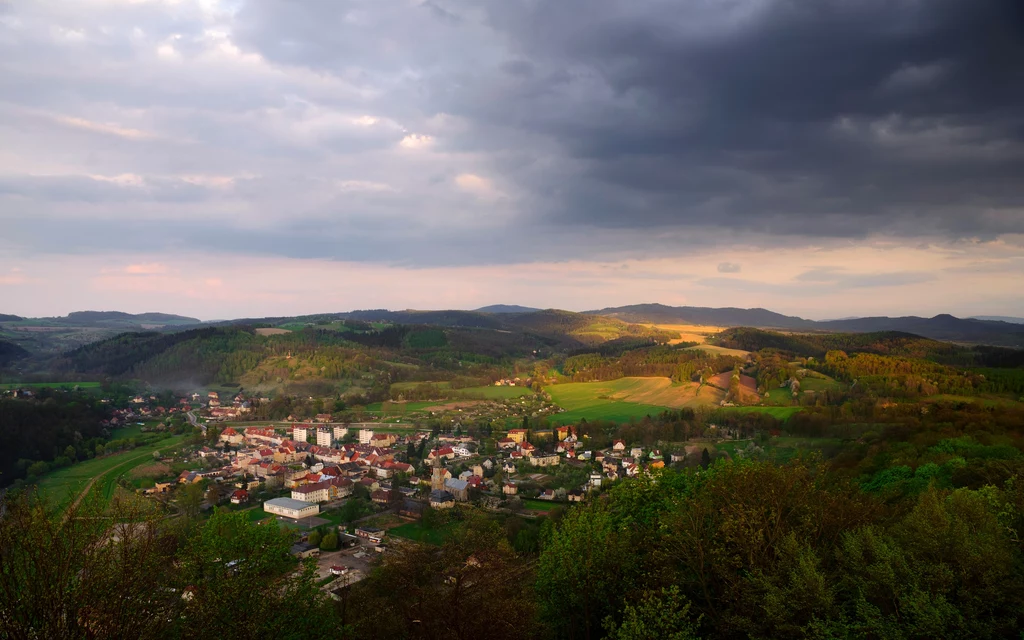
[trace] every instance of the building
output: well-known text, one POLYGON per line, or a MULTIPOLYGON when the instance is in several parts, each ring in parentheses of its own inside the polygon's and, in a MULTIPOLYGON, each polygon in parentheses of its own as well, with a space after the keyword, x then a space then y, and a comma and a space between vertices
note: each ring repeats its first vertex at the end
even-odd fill
POLYGON ((469 484, 466 480, 450 479, 445 481, 444 485, 444 489, 453 495, 457 501, 467 501, 469 498, 468 492, 469 484))
POLYGON ((444 490, 444 486, 446 475, 446 471, 441 464, 439 457, 433 459, 433 464, 431 480, 431 489, 434 491, 444 490))
POLYGON ((625 451, 626 445, 623 440, 614 440, 612 448, 614 451, 621 452, 625 451))
POLYGON ((232 427, 228 427, 219 435, 219 441, 237 445, 244 441, 244 436, 232 427))
POLYGON ((307 442, 308 438, 308 429, 304 427, 294 426, 292 430, 292 439, 298 442, 307 442))
POLYGON ((248 502, 249 498, 248 492, 243 489, 238 489, 231 494, 230 499, 231 504, 240 504, 248 502))
POLYGON ((500 449, 504 450, 515 449, 517 445, 516 441, 511 438, 503 438, 497 440, 497 445, 500 449))
POLYGON ((333 420, 331 414, 324 413, 322 414, 317 414, 315 417, 315 421, 319 423, 329 423, 333 420))
POLYGON ((333 429, 333 435, 335 440, 339 441, 345 438, 348 434, 348 427, 335 426, 333 429))
POLYGON ((373 543, 379 543, 385 538, 386 533, 383 529, 372 527, 360 527, 355 530, 355 534, 359 537, 364 538, 373 543))
POLYGON ((369 444, 373 438, 375 432, 371 429, 361 429, 358 433, 358 442, 361 444, 369 444))
POLYGON ((318 429, 316 433, 316 441, 318 446, 323 447, 331 447, 333 443, 333 432, 329 429, 318 429))
POLYGON ((390 503, 392 499, 392 494, 391 490, 383 489, 379 489, 371 493, 371 499, 375 504, 386 505, 390 503))
POLYGON ((505 495, 517 495, 518 491, 517 485, 511 482, 506 482, 503 486, 502 490, 505 495))
POLYGON ((264 502, 263 508, 265 512, 296 520, 304 518, 318 515, 319 511, 319 507, 317 504, 291 498, 276 498, 264 502))
POLYGON ((508 438, 513 440, 517 445, 522 443, 526 440, 527 430, 525 429, 513 429, 508 431, 507 436, 508 438))
POLYGON ((557 454, 549 453, 534 454, 530 459, 530 464, 540 467, 555 466, 560 463, 560 458, 557 454))
POLYGON ((452 508, 455 504, 455 497, 450 492, 443 490, 433 490, 430 494, 429 503, 432 508, 439 509, 452 508))
POLYGON ((330 482, 317 482, 315 483, 298 486, 292 489, 292 499, 312 503, 316 503, 327 502, 330 498, 330 482))

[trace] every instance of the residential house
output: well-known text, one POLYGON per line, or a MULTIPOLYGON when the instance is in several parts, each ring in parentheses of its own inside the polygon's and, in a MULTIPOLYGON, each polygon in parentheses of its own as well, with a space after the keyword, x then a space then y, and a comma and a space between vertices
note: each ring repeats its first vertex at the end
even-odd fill
POLYGON ((242 489, 238 489, 231 494, 230 499, 231 504, 240 504, 247 503, 249 499, 249 495, 247 490, 242 489))
POLYGON ((524 429, 513 429, 508 431, 507 436, 508 438, 513 440, 516 444, 520 444, 525 442, 528 430, 524 429))
POLYGON ((235 445, 243 443, 244 436, 232 427, 228 427, 222 431, 219 437, 219 441, 235 445))
POLYGON ((516 441, 513 439, 508 437, 499 439, 496 443, 498 448, 504 450, 508 450, 515 449, 517 445, 516 441))
POLYGON ((333 420, 331 414, 325 413, 315 415, 315 421, 319 423, 329 423, 333 420))
POLYGON ((518 487, 515 483, 511 482, 507 482, 503 485, 502 490, 503 494, 508 495, 517 495, 518 491, 518 487))
POLYGON ((620 452, 624 452, 626 448, 626 443, 622 440, 615 440, 612 447, 613 451, 620 452))
POLYGON ((379 489, 371 493, 371 499, 374 503, 382 505, 388 505, 392 499, 392 491, 387 489, 379 489))
POLYGON ((570 502, 582 502, 585 496, 584 490, 579 489, 575 489, 568 492, 567 497, 570 502))
POLYGON ((535 466, 541 467, 556 466, 560 463, 560 459, 557 454, 543 453, 533 455, 530 459, 530 463, 535 466))

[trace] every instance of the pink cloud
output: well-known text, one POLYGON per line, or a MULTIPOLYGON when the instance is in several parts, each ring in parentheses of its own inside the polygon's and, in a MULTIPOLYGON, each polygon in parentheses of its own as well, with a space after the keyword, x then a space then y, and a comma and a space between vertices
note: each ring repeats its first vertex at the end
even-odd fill
POLYGON ((158 263, 149 263, 145 264, 136 264, 128 265, 124 270, 125 273, 135 275, 146 275, 163 274, 167 272, 167 268, 165 265, 158 263))

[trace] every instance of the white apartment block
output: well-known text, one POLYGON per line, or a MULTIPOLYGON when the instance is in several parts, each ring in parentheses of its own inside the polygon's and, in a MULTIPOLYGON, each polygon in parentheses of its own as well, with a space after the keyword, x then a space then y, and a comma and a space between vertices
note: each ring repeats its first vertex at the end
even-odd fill
POLYGON ((331 447, 333 443, 333 433, 328 429, 318 429, 316 435, 316 442, 318 446, 325 447, 331 447))
POLYGON ((360 429, 358 436, 358 440, 360 444, 369 444, 373 437, 374 431, 370 429, 360 429))

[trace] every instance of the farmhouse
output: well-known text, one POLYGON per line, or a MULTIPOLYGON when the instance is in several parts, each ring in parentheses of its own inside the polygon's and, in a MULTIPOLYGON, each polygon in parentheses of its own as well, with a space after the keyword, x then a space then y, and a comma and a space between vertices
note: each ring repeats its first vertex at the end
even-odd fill
POLYGON ((316 504, 290 498, 276 498, 264 502, 263 507, 265 512, 293 519, 299 519, 314 516, 319 513, 319 506, 316 504))

